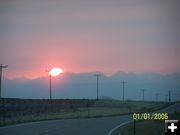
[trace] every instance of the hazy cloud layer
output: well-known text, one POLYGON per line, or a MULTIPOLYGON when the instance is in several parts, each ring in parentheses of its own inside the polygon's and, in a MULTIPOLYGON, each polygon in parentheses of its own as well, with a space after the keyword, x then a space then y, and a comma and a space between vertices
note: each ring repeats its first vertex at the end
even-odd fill
MULTIPOLYGON (((142 100, 142 93, 141 89, 145 89, 145 100, 149 100, 156 101, 156 94, 159 94, 158 100, 163 101, 168 101, 168 92, 171 91, 172 100, 174 101, 180 99, 180 83, 179 85, 180 77, 180 73, 165 75, 154 73, 145 73, 141 74, 133 73, 125 73, 121 72, 108 77, 106 76, 101 76, 99 83, 99 96, 109 97, 115 99, 122 99, 122 82, 124 79, 127 83, 125 86, 125 99, 136 100, 142 100)), ((52 94, 53 98, 81 98, 79 99, 85 98, 96 99, 96 79, 93 73, 84 73, 78 74, 70 73, 66 73, 61 76, 52 78, 52 94)), ((3 82, 3 89, 2 93, 3 97, 24 98, 35 98, 45 99, 49 98, 49 80, 48 75, 47 77, 31 80, 20 78, 22 79, 12 79, 14 80, 4 79, 3 82)))

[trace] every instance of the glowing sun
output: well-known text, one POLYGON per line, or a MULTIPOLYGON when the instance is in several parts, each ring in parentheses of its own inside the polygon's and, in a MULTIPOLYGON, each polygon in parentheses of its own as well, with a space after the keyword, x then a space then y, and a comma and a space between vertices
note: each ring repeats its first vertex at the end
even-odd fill
POLYGON ((52 68, 49 73, 51 76, 57 76, 62 73, 63 73, 63 70, 60 68, 54 67, 56 68, 52 68))

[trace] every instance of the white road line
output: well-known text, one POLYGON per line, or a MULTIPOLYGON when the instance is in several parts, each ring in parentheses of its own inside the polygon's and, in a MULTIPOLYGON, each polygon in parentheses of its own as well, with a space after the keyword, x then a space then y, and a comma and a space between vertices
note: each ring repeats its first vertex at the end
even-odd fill
POLYGON ((114 131, 122 126, 123 126, 129 123, 133 122, 133 120, 131 120, 126 122, 125 122, 115 127, 111 130, 109 131, 108 135, 111 135, 114 131))
MULTIPOLYGON (((163 112, 167 111, 168 113, 172 113, 177 111, 178 112, 180 111, 178 110, 180 105, 180 103, 176 103, 176 104, 171 105, 163 109, 155 111, 153 112, 163 112), (173 106, 174 109, 173 110, 171 109, 173 106), (169 109, 172 111, 167 110, 169 109)), ((125 122, 115 127, 111 130, 109 131, 108 135, 111 135, 114 131, 122 126, 123 126, 129 123, 133 122, 133 120, 131 120, 126 122, 125 122)))
POLYGON ((25 126, 33 124, 37 124, 41 123, 39 124, 44 123, 51 121, 59 121, 57 120, 47 120, 45 121, 36 121, 32 122, 22 123, 11 125, 4 126, 0 127, 0 129, 11 128, 20 127, 21 126, 25 126))
POLYGON ((26 123, 21 123, 13 125, 9 125, 0 127, 0 129, 13 128, 17 127, 30 125, 36 123, 41 123, 39 122, 30 122, 26 123))

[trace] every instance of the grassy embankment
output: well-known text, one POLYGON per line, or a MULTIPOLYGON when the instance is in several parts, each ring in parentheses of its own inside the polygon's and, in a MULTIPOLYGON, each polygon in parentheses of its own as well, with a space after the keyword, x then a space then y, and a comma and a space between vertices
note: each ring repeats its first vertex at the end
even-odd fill
MULTIPOLYGON (((136 135, 164 135, 165 126, 164 121, 165 120, 142 120, 137 122, 136 123, 136 135)), ((134 135, 133 132, 133 128, 134 126, 132 122, 131 124, 127 125, 126 124, 124 128, 123 126, 122 133, 121 135, 134 135)), ((171 114, 169 115, 169 119, 178 119, 176 120, 180 119, 180 114, 179 112, 175 112, 177 113, 171 114)))
POLYGON ((26 122, 33 121, 47 120, 54 119, 63 119, 82 118, 101 117, 112 116, 131 113, 134 112, 147 112, 159 109, 169 105, 168 103, 143 102, 137 101, 126 101, 124 102, 116 100, 101 100, 95 101, 97 100, 77 99, 64 99, 44 100, 12 99, 6 99, 2 100, 1 98, 0 107, 0 125, 6 125, 26 122), (4 120, 2 119, 5 118, 4 120))

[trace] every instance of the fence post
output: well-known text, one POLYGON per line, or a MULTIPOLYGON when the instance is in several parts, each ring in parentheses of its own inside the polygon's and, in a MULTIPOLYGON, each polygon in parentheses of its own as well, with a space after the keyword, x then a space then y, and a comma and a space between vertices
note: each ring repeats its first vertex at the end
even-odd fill
POLYGON ((3 125, 4 127, 6 123, 5 122, 5 100, 6 99, 2 98, 2 102, 3 106, 2 104, 3 108, 2 106, 3 110, 2 108, 3 112, 2 111, 3 114, 3 125))
POLYGON ((134 135, 136 134, 136 120, 134 118, 134 129, 133 132, 134 130, 134 135))

